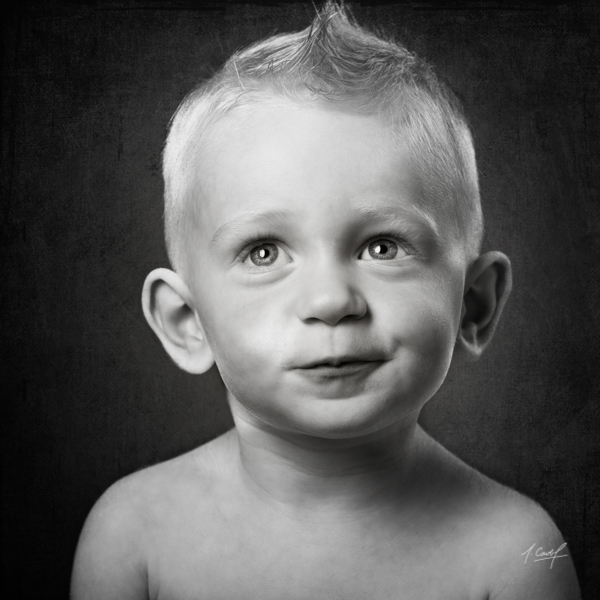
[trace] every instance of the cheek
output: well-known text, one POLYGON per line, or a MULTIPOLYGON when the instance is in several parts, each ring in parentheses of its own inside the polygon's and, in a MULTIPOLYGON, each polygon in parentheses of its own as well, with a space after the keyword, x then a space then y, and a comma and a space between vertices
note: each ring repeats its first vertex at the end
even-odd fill
POLYGON ((211 294, 205 294, 201 319, 216 360, 217 365, 226 384, 234 388, 236 379, 250 387, 262 378, 267 378, 270 371, 277 362, 277 358, 283 355, 286 345, 284 337, 286 329, 282 317, 281 310, 277 311, 273 297, 265 294, 253 294, 219 293, 219 289, 213 289, 211 294))
POLYGON ((393 335, 398 348, 406 354, 411 360, 429 370, 439 368, 444 374, 450 362, 455 342, 460 312, 460 295, 450 281, 442 285, 432 280, 417 286, 408 286, 395 295, 389 309, 382 314, 380 321, 384 327, 388 324, 395 323, 393 335))
POLYGON ((394 391, 404 398, 403 407, 418 410, 436 393, 443 383, 451 363, 455 342, 454 319, 449 318, 448 306, 427 294, 415 294, 410 302, 401 302, 397 306, 396 326, 393 333, 393 342, 396 348, 396 369, 394 379, 390 382, 394 391))

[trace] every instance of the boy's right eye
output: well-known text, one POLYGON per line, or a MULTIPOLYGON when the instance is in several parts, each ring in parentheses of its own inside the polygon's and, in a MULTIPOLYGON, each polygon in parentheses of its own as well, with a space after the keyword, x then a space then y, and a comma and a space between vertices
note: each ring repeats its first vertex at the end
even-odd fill
POLYGON ((249 256, 251 261, 257 266, 269 266, 277 260, 279 251, 276 245, 271 243, 267 243, 256 247, 251 250, 249 256))
POLYGON ((286 253, 279 248, 275 243, 269 242, 266 242, 253 246, 250 250, 244 261, 247 264, 260 267, 283 266, 287 261, 284 259, 287 257, 286 253))

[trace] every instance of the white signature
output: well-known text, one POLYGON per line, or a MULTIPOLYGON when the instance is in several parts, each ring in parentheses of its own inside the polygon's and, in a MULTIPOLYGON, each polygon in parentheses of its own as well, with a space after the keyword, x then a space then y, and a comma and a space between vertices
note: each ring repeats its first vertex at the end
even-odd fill
POLYGON ((525 556, 524 563, 525 565, 533 551, 534 558, 532 562, 537 562, 545 560, 550 560, 550 569, 552 568, 555 559, 568 556, 568 554, 559 554, 567 545, 567 543, 563 543, 557 550, 551 549, 553 550, 544 551, 542 546, 538 546, 534 553, 533 549, 537 546, 535 542, 531 547, 520 555, 525 556))

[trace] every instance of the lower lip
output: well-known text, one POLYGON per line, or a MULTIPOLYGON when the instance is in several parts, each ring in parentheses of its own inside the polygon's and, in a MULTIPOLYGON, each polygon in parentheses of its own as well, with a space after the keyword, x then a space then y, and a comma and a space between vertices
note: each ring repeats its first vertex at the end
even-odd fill
POLYGON ((344 363, 338 366, 328 365, 321 365, 314 367, 297 369, 298 372, 305 376, 317 379, 329 379, 347 377, 354 375, 366 375, 373 371, 383 364, 383 361, 359 361, 344 363))

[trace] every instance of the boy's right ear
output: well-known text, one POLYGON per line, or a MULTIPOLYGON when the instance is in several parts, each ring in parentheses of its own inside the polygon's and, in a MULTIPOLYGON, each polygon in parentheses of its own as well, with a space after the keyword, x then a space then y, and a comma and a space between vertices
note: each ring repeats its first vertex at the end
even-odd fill
POLYGON ((188 287, 179 275, 163 267, 152 271, 145 280, 142 295, 142 303, 144 314, 150 326, 159 338, 168 354, 179 367, 192 374, 200 374, 209 370, 214 363, 214 357, 193 304, 192 297, 188 287))

